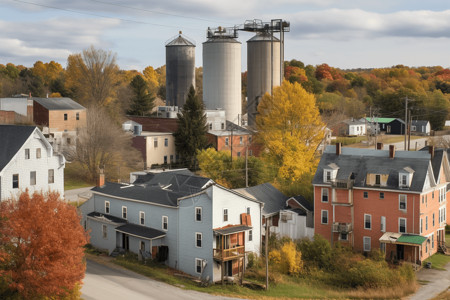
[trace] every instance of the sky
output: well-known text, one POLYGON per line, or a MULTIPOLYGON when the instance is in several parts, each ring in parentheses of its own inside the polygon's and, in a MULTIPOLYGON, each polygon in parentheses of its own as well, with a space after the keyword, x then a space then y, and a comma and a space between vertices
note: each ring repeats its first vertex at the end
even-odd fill
MULTIPOLYGON (((202 66, 202 43, 206 41, 206 28, 229 27, 242 24, 247 20, 258 19, 268 23, 272 19, 282 19, 290 22, 290 32, 285 33, 285 60, 297 59, 307 64, 316 65, 324 63, 341 69, 387 67, 402 64, 408 66, 450 66, 450 1, 446 0, 295 0, 229 0, 225 1, 211 0, 0 0, 0 64, 13 63, 30 67, 38 60, 45 62, 54 60, 66 67, 67 57, 91 46, 116 53, 120 69, 141 71, 148 66, 158 67, 165 64, 165 43, 177 35, 179 31, 196 42, 196 66, 202 66)), ((246 70, 246 41, 253 36, 249 33, 240 31, 238 40, 242 43, 242 71, 246 70)))

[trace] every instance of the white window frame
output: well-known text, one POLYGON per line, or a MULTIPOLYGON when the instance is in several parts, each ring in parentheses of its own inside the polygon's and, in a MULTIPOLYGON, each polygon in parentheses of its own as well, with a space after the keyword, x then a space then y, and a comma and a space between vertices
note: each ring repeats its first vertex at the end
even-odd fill
POLYGON ((41 148, 36 148, 36 159, 40 159, 41 157, 41 148))
POLYGON ((153 141, 153 146, 154 148, 158 148, 158 138, 154 138, 153 141))
POLYGON ((320 214, 321 218, 321 224, 329 224, 329 217, 328 210, 321 210, 321 216, 320 214), (326 221, 328 222, 324 223, 323 221, 324 213, 326 213, 326 219, 327 219, 326 221))
POLYGON ((344 241, 348 241, 348 233, 340 233, 339 236, 339 240, 344 241), (347 235, 345 237, 347 238, 344 238, 346 239, 342 238, 342 234, 343 234, 347 235))
POLYGON ((195 258, 195 273, 200 274, 202 273, 203 267, 203 259, 195 258), (200 272, 198 272, 198 267, 200 267, 200 272))
POLYGON ((29 160, 30 158, 30 150, 31 149, 27 148, 25 150, 25 160, 29 160))
POLYGON ((425 230, 428 231, 428 216, 425 216, 425 230))
POLYGON ((102 225, 102 235, 103 239, 108 239, 107 225, 103 224, 102 225))
POLYGON ((368 191, 363 191, 363 197, 364 199, 368 199, 368 191))
POLYGON ((407 210, 407 195, 405 194, 399 194, 399 205, 398 207, 400 211, 402 211, 406 212, 407 210), (404 196, 404 203, 405 209, 401 208, 402 199, 404 196))
POLYGON ((126 206, 122 206, 122 217, 123 219, 127 219, 127 208, 126 206))
POLYGON ((13 189, 17 189, 21 186, 19 186, 20 182, 19 178, 20 180, 19 174, 12 174, 12 187, 13 189), (14 186, 16 179, 15 181, 14 177, 17 177, 17 185, 15 188, 14 186))
POLYGON ((166 231, 168 230, 168 216, 162 216, 162 229, 166 231))
POLYGON ((55 181, 54 173, 54 169, 48 169, 48 182, 49 184, 53 184, 55 181))
POLYGON ((380 225, 380 231, 382 232, 386 232, 386 218, 385 216, 381 216, 380 225))
POLYGON ((363 238, 363 250, 367 252, 371 251, 371 237, 365 236, 363 238), (369 247, 366 247, 367 246, 369 247))
POLYGON ((373 229, 372 228, 372 218, 371 214, 364 214, 364 229, 369 230, 373 229), (366 227, 366 217, 369 217, 369 222, 370 227, 366 227))
POLYGON ((229 146, 229 138, 227 137, 225 137, 225 146, 229 146))
POLYGON ((433 211, 432 218, 432 225, 434 229, 435 223, 435 214, 433 211))
POLYGON ((106 210, 104 210, 105 214, 110 214, 110 203, 109 201, 105 201, 104 205, 104 209, 106 210))
POLYGON ((420 218, 420 234, 424 233, 423 232, 423 220, 424 219, 420 218))
POLYGON ((164 141, 164 146, 167 147, 168 147, 168 138, 165 138, 164 141))
POLYGON ((195 232, 195 247, 198 248, 202 248, 202 233, 198 232, 195 232), (200 242, 200 247, 198 244, 199 240, 200 242))
POLYGON ((224 208, 223 211, 223 222, 228 222, 228 208, 224 208))
POLYGON ((398 232, 401 233, 407 233, 407 219, 405 218, 399 218, 398 221, 398 232), (405 232, 400 231, 401 225, 401 223, 404 219, 405 228, 405 232))
POLYGON ((143 211, 139 211, 139 224, 141 225, 145 225, 145 212, 143 211))
POLYGON ((381 175, 379 174, 375 174, 375 185, 381 185, 381 175), (378 180, 378 184, 377 182, 378 180))
POLYGON ((196 222, 202 222, 202 207, 195 207, 195 214, 194 218, 196 222), (196 218, 198 217, 198 215, 200 215, 200 219, 196 218), (198 213, 199 210, 199 214, 198 213))
POLYGON ((329 189, 327 188, 322 188, 321 191, 321 202, 324 203, 329 203, 329 189), (325 192, 326 190, 326 193, 327 201, 324 201, 325 192))
POLYGON ((252 230, 249 230, 248 236, 248 240, 249 242, 253 240, 253 234, 252 230))
POLYGON ((36 185, 37 183, 37 172, 35 171, 30 171, 30 185, 36 185))

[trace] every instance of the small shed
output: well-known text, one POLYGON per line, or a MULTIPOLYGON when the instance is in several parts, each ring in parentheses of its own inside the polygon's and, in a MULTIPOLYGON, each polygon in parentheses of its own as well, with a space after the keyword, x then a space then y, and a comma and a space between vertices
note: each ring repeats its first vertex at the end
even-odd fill
POLYGON ((425 120, 413 120, 411 123, 411 134, 422 135, 430 135, 431 129, 430 122, 425 120))

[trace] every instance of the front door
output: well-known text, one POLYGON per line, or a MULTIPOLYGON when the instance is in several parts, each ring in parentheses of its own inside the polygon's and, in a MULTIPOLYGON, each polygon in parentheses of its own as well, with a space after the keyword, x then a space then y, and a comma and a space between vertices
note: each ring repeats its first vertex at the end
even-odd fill
POLYGON ((225 274, 228 276, 232 276, 233 274, 233 266, 232 261, 227 261, 225 264, 225 274))
POLYGON ((403 260, 404 258, 404 245, 397 245, 397 259, 399 260, 403 260))
POLYGON ((123 243, 122 248, 127 251, 129 250, 129 236, 123 233, 122 235, 122 239, 123 243))

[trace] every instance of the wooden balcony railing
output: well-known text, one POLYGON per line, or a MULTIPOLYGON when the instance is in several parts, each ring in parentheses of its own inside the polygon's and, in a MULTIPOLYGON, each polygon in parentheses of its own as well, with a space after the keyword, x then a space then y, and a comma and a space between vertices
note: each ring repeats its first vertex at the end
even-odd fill
POLYGON ((353 188, 354 180, 337 180, 337 179, 332 181, 332 187, 334 187, 340 189, 351 189, 353 188))
POLYGON ((227 249, 213 249, 213 255, 214 259, 221 261, 225 261, 244 256, 245 252, 245 246, 238 246, 233 248, 227 249))
POLYGON ((334 224, 333 222, 333 232, 346 233, 348 233, 352 231, 352 224, 350 223, 339 223, 335 222, 334 224))

